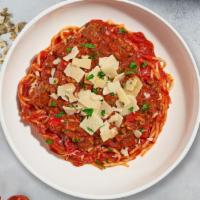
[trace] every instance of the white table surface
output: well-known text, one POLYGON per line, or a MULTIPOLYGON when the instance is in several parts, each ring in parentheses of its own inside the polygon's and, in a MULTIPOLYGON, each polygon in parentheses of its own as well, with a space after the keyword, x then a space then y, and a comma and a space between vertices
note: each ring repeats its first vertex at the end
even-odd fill
MULTIPOLYGON (((162 181, 145 191, 136 195, 124 199, 127 200, 200 200, 200 136, 198 134, 194 143, 190 151, 186 157, 176 169, 162 181)), ((77 198, 66 195, 51 188, 40 181, 27 171, 16 158, 7 143, 3 134, 2 128, 0 126, 0 196, 4 200, 10 195, 21 193, 27 195, 32 200, 77 200, 77 198)), ((151 9, 159 14, 175 27, 177 31, 181 34, 191 49, 199 67, 200 65, 200 0, 134 0, 137 2, 151 9)), ((29 21, 41 11, 50 6, 61 1, 59 0, 0 0, 0 8, 7 7, 13 13, 15 21, 29 21)))

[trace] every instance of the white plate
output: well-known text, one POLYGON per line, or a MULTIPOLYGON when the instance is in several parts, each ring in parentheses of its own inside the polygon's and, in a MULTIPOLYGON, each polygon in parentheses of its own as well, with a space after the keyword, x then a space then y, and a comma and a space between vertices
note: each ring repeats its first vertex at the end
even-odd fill
POLYGON ((44 182, 56 189, 69 194, 83 198, 100 199, 109 199, 123 197, 139 192, 153 185, 167 175, 181 161, 188 151, 195 137, 199 122, 199 78, 197 68, 194 60, 186 44, 177 32, 164 20, 156 14, 140 5, 124 1, 87 0, 89 1, 64 1, 46 10, 32 20, 21 33, 14 43, 7 57, 2 70, 0 100, 1 120, 4 131, 9 144, 19 159, 27 169, 44 182), (47 152, 32 135, 29 127, 20 122, 19 112, 16 99, 17 87, 19 80, 25 75, 25 71, 29 65, 31 58, 37 53, 49 45, 51 37, 55 34, 63 27, 67 25, 82 25, 93 18, 98 18, 106 20, 111 19, 118 23, 124 23, 128 29, 135 31, 140 31, 144 32, 148 39, 154 43, 157 56, 164 57, 168 64, 166 71, 172 74, 175 80, 174 88, 171 92, 172 103, 169 110, 167 120, 163 130, 155 146, 143 157, 139 157, 135 160, 130 162, 130 168, 120 167, 110 168, 102 171, 92 166, 86 166, 78 168, 73 166, 69 163, 58 158, 47 152))

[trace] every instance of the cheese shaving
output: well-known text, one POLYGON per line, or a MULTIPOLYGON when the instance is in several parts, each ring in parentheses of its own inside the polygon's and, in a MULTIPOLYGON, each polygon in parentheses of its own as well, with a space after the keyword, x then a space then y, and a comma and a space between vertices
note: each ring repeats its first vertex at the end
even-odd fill
POLYGON ((85 58, 80 58, 82 59, 78 58, 73 58, 72 63, 73 66, 75 66, 86 69, 90 69, 91 67, 91 59, 85 58))
POLYGON ((119 63, 113 55, 112 55, 108 57, 99 58, 99 66, 100 66, 102 71, 110 78, 115 78, 113 77, 117 76, 117 70, 119 66, 119 63))
POLYGON ((109 123, 113 123, 118 127, 120 127, 122 123, 123 119, 123 118, 120 114, 116 113, 110 117, 108 121, 109 123))
POLYGON ((82 69, 79 68, 72 65, 71 66, 71 62, 65 69, 64 71, 65 75, 70 77, 74 79, 75 80, 77 81, 75 82, 80 82, 83 77, 85 73, 82 69))
POLYGON ((73 47, 71 51, 67 56, 63 57, 63 60, 68 61, 74 58, 78 55, 79 51, 77 46, 76 46, 74 47, 73 47))
POLYGON ((118 133, 117 129, 115 127, 111 129, 109 128, 110 124, 106 121, 104 123, 104 127, 103 125, 100 129, 100 135, 103 142, 104 142, 115 137, 118 133))
POLYGON ((80 123, 80 127, 84 130, 89 134, 92 135, 102 126, 103 126, 103 122, 101 118, 95 113, 93 113, 91 117, 85 117, 84 120, 80 123))

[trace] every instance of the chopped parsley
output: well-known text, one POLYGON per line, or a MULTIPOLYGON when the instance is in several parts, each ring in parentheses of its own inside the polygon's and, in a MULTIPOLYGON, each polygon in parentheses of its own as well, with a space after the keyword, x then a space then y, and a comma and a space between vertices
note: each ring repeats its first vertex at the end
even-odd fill
POLYGON ((92 48, 96 48, 97 47, 93 44, 89 43, 83 43, 85 44, 80 44, 80 46, 92 49, 92 48))
POLYGON ((87 127, 87 129, 88 131, 93 133, 94 132, 93 129, 92 129, 89 127, 87 127))
POLYGON ((141 66, 143 68, 145 68, 148 64, 146 61, 142 63, 141 66))
POLYGON ((54 116, 57 118, 61 118, 65 113, 66 112, 62 111, 54 116))
POLYGON ((56 107, 57 103, 55 101, 51 101, 50 106, 52 107, 56 107))
POLYGON ((133 112, 134 108, 133 106, 128 109, 130 112, 133 112))
POLYGON ((53 80, 53 84, 57 84, 58 81, 57 78, 54 78, 53 80))
POLYGON ((112 92, 111 91, 110 96, 115 96, 115 94, 116 93, 112 92))
POLYGON ((51 139, 46 139, 46 143, 50 145, 53 144, 53 140, 51 139))
POLYGON ((149 110, 150 106, 148 103, 144 103, 141 108, 142 111, 144 112, 149 110))
POLYGON ((86 115, 87 117, 91 117, 93 113, 94 109, 92 108, 86 108, 82 110, 86 115))
POLYGON ((69 47, 67 49, 66 47, 66 52, 69 53, 70 53, 72 49, 73 48, 69 47))
POLYGON ((108 148, 108 152, 113 152, 113 149, 109 147, 108 148))
POLYGON ((140 128, 139 130, 142 134, 144 132, 144 128, 140 128))
POLYGON ((93 88, 92 91, 93 93, 98 94, 98 89, 97 88, 93 88))
POLYGON ((80 139, 78 138, 72 138, 72 142, 75 143, 81 142, 80 141, 80 139))
POLYGON ((102 165, 102 164, 99 160, 95 160, 95 163, 98 165, 102 165))
POLYGON ((134 69, 138 68, 137 67, 136 63, 135 62, 131 62, 129 66, 129 68, 134 69))
POLYGON ((94 76, 95 75, 91 74, 87 76, 86 79, 86 80, 90 80, 94 78, 94 76))
POLYGON ((105 116, 106 113, 105 110, 102 110, 101 112, 101 116, 105 116))
POLYGON ((100 79, 104 79, 105 75, 106 74, 102 71, 99 71, 97 75, 100 79))
POLYGON ((123 27, 121 27, 118 32, 121 34, 123 34, 127 32, 127 30, 123 27))
POLYGON ((105 168, 102 162, 98 160, 95 160, 96 166, 97 164, 99 168, 104 169, 105 169, 105 168))
POLYGON ((125 71, 125 75, 130 75, 138 73, 137 72, 137 70, 127 70, 129 71, 125 71))

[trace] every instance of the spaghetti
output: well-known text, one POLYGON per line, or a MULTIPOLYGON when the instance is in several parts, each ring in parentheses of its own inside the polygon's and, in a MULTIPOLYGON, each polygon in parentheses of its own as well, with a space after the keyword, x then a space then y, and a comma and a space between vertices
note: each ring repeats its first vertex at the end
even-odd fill
POLYGON ((34 129, 41 140, 46 142, 48 148, 60 157, 70 162, 76 166, 81 166, 85 164, 91 164, 100 168, 111 167, 118 165, 122 165, 127 166, 127 162, 134 159, 139 155, 144 155, 152 146, 156 141, 161 130, 165 122, 170 101, 169 91, 173 81, 171 76, 163 71, 166 64, 164 60, 155 56, 153 44, 145 38, 142 32, 129 32, 123 26, 112 23, 99 20, 92 20, 80 28, 78 27, 67 27, 62 30, 53 38, 49 47, 39 53, 33 60, 28 70, 26 75, 20 82, 18 86, 18 97, 21 108, 20 114, 23 121, 31 125, 34 129), (86 102, 89 97, 80 94, 86 94, 95 97, 91 103, 86 102), (93 130, 89 125, 95 115, 97 120, 92 122, 91 126, 98 129, 93 130), (99 110, 104 102, 106 108, 99 110), (109 84, 113 86, 113 92, 109 84), (65 88, 64 97, 62 94, 65 88), (81 101, 81 97, 86 100, 81 101), (98 120, 99 126, 96 128, 98 120), (98 73, 94 71, 99 69, 98 73), (127 109, 126 104, 130 106, 127 109))

